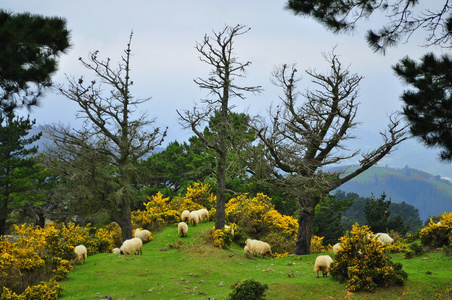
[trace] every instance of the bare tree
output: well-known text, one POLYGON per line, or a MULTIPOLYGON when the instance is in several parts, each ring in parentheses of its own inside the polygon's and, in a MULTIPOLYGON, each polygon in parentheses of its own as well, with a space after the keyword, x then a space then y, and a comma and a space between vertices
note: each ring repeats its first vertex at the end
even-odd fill
POLYGON ((224 228, 225 218, 225 202, 226 186, 227 158, 230 147, 228 140, 232 127, 229 116, 233 107, 230 105, 230 101, 234 96, 245 100, 244 92, 250 92, 255 93, 261 90, 260 86, 244 87, 236 85, 234 79, 244 77, 245 69, 252 63, 248 61, 244 63, 239 62, 234 55, 234 40, 236 37, 247 33, 250 29, 242 25, 238 25, 234 27, 226 26, 221 32, 214 32, 212 37, 205 35, 202 43, 197 43, 196 48, 200 54, 200 60, 208 64, 213 67, 207 79, 198 78, 193 81, 202 89, 207 89, 212 96, 212 99, 202 99, 203 107, 194 107, 192 111, 187 110, 182 112, 177 111, 181 120, 181 124, 186 128, 190 128, 204 143, 208 148, 213 150, 217 154, 216 162, 217 196, 216 217, 215 228, 220 229, 224 228), (202 125, 207 123, 211 117, 218 117, 217 134, 215 138, 206 137, 201 128, 202 125))
MULTIPOLYGON (((99 82, 93 81, 85 83, 82 76, 79 80, 68 78, 68 87, 59 89, 61 94, 79 105, 78 118, 84 119, 82 128, 78 130, 61 125, 50 125, 44 130, 55 142, 56 149, 63 161, 70 162, 77 162, 80 166, 80 160, 73 156, 86 157, 85 162, 96 160, 104 160, 103 163, 92 163, 87 165, 96 166, 96 173, 99 166, 113 167, 118 171, 109 177, 114 181, 114 191, 99 193, 104 196, 96 200, 104 201, 103 205, 109 212, 113 220, 119 224, 122 230, 123 239, 131 238, 132 234, 131 215, 132 192, 136 177, 136 168, 138 160, 162 143, 166 133, 166 129, 162 131, 158 128, 148 131, 149 126, 154 123, 155 119, 149 119, 146 113, 136 113, 137 106, 151 99, 137 99, 131 96, 130 88, 133 83, 130 78, 130 62, 132 33, 121 61, 116 68, 111 65, 110 59, 102 60, 98 58, 98 51, 91 53, 88 62, 80 58, 82 65, 94 73, 99 82), (101 84, 106 84, 111 88, 109 92, 104 92, 101 84)), ((92 173, 91 183, 97 182, 101 177, 92 173)), ((89 168, 84 172, 90 172, 89 168)), ((99 192, 102 187, 98 186, 99 192)))
POLYGON ((296 250, 296 254, 309 254, 315 208, 323 196, 369 168, 394 149, 401 142, 406 139, 405 127, 400 127, 399 121, 391 116, 387 131, 382 133, 383 145, 369 153, 363 154, 359 167, 345 176, 335 172, 326 172, 323 168, 328 165, 335 164, 358 155, 359 151, 352 152, 345 148, 344 142, 352 138, 350 131, 358 125, 354 120, 357 112, 357 89, 362 77, 355 74, 351 74, 348 69, 344 69, 335 54, 323 55, 332 67, 328 75, 323 75, 313 71, 305 71, 311 78, 316 87, 313 91, 308 91, 303 95, 297 91, 297 84, 300 80, 296 75, 297 70, 294 66, 284 65, 274 71, 274 83, 283 88, 284 92, 281 105, 269 111, 272 124, 267 124, 263 118, 258 118, 254 126, 260 139, 265 146, 265 160, 260 159, 251 164, 260 177, 266 174, 265 181, 296 200, 300 213, 296 250), (304 96, 305 100, 300 106, 297 102, 299 95, 304 96))

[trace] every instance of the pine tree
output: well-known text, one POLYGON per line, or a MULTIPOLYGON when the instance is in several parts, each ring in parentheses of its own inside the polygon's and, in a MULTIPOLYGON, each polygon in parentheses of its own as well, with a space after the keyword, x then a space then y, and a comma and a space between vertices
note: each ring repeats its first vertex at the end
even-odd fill
POLYGON ((445 162, 452 162, 452 96, 451 92, 452 84, 452 59, 448 54, 438 58, 432 53, 422 56, 420 64, 407 57, 401 60, 394 68, 397 75, 407 84, 415 89, 403 92, 402 99, 405 103, 403 110, 404 114, 410 123, 410 129, 412 134, 422 140, 428 147, 437 147, 441 149, 440 156, 441 160, 445 162))
POLYGON ((20 194, 28 188, 34 175, 33 168, 35 164, 30 156, 37 152, 37 147, 30 145, 39 139, 41 134, 34 135, 27 137, 35 122, 28 118, 20 117, 15 117, 14 113, 9 113, 6 117, 0 116, 0 236, 5 233, 7 218, 12 209, 17 208, 22 200, 20 194))
POLYGON ((51 76, 57 71, 57 58, 70 47, 69 38, 69 32, 66 28, 66 20, 55 17, 47 17, 25 13, 21 14, 14 14, 1 10, 0 12, 0 111, 11 111, 18 107, 24 106, 29 107, 37 104, 39 98, 42 94, 43 89, 52 86, 51 76))

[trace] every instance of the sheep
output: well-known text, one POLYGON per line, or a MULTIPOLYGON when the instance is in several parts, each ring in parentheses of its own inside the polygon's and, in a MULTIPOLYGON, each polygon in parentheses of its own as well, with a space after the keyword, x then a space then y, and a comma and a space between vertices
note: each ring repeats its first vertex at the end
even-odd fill
POLYGON ((77 261, 80 261, 82 265, 85 261, 87 257, 87 250, 85 246, 83 245, 79 245, 74 248, 74 251, 77 255, 77 261))
POLYGON ((204 208, 197 211, 197 212, 199 216, 199 220, 201 221, 206 220, 208 220, 209 214, 207 209, 204 208))
POLYGON ((184 210, 181 214, 181 221, 183 222, 187 222, 189 219, 190 211, 186 210, 184 210))
POLYGON ((138 227, 135 231, 135 238, 139 238, 141 239, 143 243, 149 242, 150 240, 151 235, 150 231, 146 230, 140 230, 138 227))
POLYGON ((267 243, 259 240, 247 239, 244 251, 247 254, 258 254, 263 256, 267 256, 271 257, 272 253, 270 245, 267 243))
POLYGON ((196 226, 199 222, 199 216, 197 212, 195 211, 191 211, 193 212, 190 212, 189 218, 189 222, 194 226, 196 226))
POLYGON ((337 254, 335 253, 342 248, 341 243, 336 243, 333 247, 333 254, 337 254))
POLYGON ((113 250, 112 248, 112 253, 115 254, 121 254, 121 250, 118 248, 114 248, 113 250))
POLYGON ((319 278, 319 271, 322 271, 323 277, 327 277, 327 273, 329 272, 329 268, 332 262, 333 262, 332 258, 328 255, 321 255, 316 258, 314 268, 314 272, 317 272, 317 278, 319 278))
POLYGON ((120 248, 121 253, 127 255, 131 255, 129 254, 137 252, 137 254, 142 254, 142 246, 143 244, 141 239, 139 238, 133 238, 131 239, 125 240, 120 248))
POLYGON ((384 233, 378 233, 374 236, 380 241, 382 245, 392 244, 394 241, 388 234, 384 233))
POLYGON ((181 237, 187 236, 188 230, 188 225, 184 222, 180 222, 178 225, 178 234, 182 236, 181 237))

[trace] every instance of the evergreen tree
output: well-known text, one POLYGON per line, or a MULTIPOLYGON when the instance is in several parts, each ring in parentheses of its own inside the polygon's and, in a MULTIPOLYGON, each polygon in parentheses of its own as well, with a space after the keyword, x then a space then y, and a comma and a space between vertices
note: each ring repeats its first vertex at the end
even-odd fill
POLYGON ((35 176, 34 161, 30 156, 37 152, 37 147, 30 145, 39 139, 41 134, 34 135, 30 137, 27 136, 35 123, 28 118, 21 117, 17 117, 11 112, 5 117, 0 114, 0 235, 4 235, 6 228, 6 221, 10 212, 14 209, 23 206, 24 198, 20 196, 31 187, 32 178, 35 176))
POLYGON ((287 0, 287 8, 297 15, 308 16, 312 17, 334 33, 347 32, 353 31, 356 27, 359 20, 368 18, 375 13, 384 12, 387 18, 387 23, 377 31, 369 30, 366 37, 370 47, 376 51, 380 51, 384 53, 387 47, 395 46, 404 41, 407 41, 414 32, 420 30, 425 30, 427 34, 426 39, 426 46, 435 45, 439 45, 445 47, 451 47, 450 40, 452 33, 452 15, 450 12, 451 7, 448 1, 424 1, 402 0, 365 0, 355 1, 333 0, 287 0), (428 3, 423 6, 418 2, 428 3))
POLYGON ((39 16, 26 13, 20 14, 13 14, 0 9, 0 111, 4 112, 13 110, 17 107, 37 105, 38 98, 42 95, 42 90, 52 85, 51 76, 57 71, 57 58, 69 48, 69 32, 66 28, 66 21, 60 18, 39 16))
POLYGON ((327 244, 331 244, 333 245, 338 242, 338 239, 343 236, 346 230, 341 223, 341 216, 342 212, 348 209, 353 203, 354 199, 352 198, 341 200, 336 199, 335 196, 327 195, 320 201, 316 208, 313 233, 318 236, 324 237, 323 243, 327 244))
POLYGON ((364 211, 368 225, 374 233, 383 232, 389 232, 391 229, 403 235, 408 231, 401 216, 399 215, 395 217, 390 219, 390 212, 389 208, 391 204, 391 200, 386 200, 386 195, 383 193, 378 199, 374 199, 374 196, 373 196, 367 200, 364 207, 364 211))
POLYGON ((394 68, 395 72, 405 83, 413 87, 415 90, 408 90, 403 93, 402 99, 405 103, 403 110, 404 114, 410 123, 410 129, 413 135, 417 137, 429 147, 437 147, 441 149, 440 154, 441 160, 445 162, 452 162, 452 86, 452 58, 446 54, 441 57, 437 57, 432 53, 422 56, 420 64, 407 57, 401 60, 394 68))

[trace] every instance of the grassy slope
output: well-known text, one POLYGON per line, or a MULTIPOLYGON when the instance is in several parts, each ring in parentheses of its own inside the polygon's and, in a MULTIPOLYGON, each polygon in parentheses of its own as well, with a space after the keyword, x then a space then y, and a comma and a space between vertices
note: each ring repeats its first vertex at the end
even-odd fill
POLYGON ((240 279, 251 278, 270 286, 266 294, 267 299, 344 299, 434 299, 437 295, 445 296, 448 289, 452 291, 452 258, 447 258, 441 253, 431 253, 415 259, 405 260, 397 255, 394 260, 402 262, 409 275, 409 282, 403 287, 380 289, 373 293, 348 293, 343 285, 330 278, 316 278, 312 268, 316 255, 302 256, 302 260, 297 260, 293 257, 277 259, 244 259, 242 249, 236 246, 229 250, 221 250, 208 245, 199 243, 199 238, 214 223, 205 223, 189 229, 189 237, 182 239, 183 244, 180 249, 169 249, 168 245, 178 243, 177 227, 169 227, 160 232, 154 234, 154 240, 144 246, 142 255, 127 256, 108 254, 100 254, 89 256, 85 265, 76 267, 65 280, 60 283, 66 288, 62 295, 62 299, 94 299, 100 296, 110 295, 115 298, 140 299, 205 299, 211 297, 224 300, 232 290, 230 286, 240 279), (292 279, 287 275, 291 272, 295 275, 292 279), (426 275, 426 271, 431 271, 433 275, 426 275), (168 247, 167 251, 160 250, 168 247), (224 281, 224 286, 219 285, 224 281))

